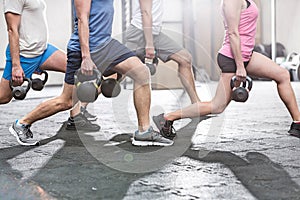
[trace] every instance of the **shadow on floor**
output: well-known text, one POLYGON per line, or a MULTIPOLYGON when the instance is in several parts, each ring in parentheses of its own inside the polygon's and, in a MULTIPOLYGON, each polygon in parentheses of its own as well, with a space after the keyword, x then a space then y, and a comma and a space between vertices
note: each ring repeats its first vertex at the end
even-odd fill
MULTIPOLYGON (((189 148, 191 144, 190 140, 196 129, 198 124, 209 117, 199 119, 193 119, 188 125, 177 131, 178 135, 174 146, 162 148, 158 147, 135 147, 131 145, 131 134, 124 133, 116 136, 109 141, 95 141, 92 136, 74 131, 66 131, 63 125, 55 136, 41 141, 42 146, 59 139, 65 141, 64 146, 55 153, 51 159, 26 183, 34 183, 44 189, 47 193, 56 198, 61 199, 123 199, 132 183, 140 178, 155 172, 154 167, 158 169, 171 162, 175 157, 185 156, 198 161, 210 163, 221 163, 227 166, 250 192, 254 196, 259 200, 272 199, 299 199, 300 193, 300 187, 294 182, 286 171, 279 165, 271 161, 269 158, 262 154, 254 152, 249 152, 246 157, 246 160, 230 152, 220 151, 207 152, 206 156, 198 156, 203 152, 189 148), (147 164, 152 167, 146 170, 144 168, 147 164), (103 158, 107 160, 100 160, 103 158), (131 172, 136 171, 140 173, 131 172)), ((7 160, 36 147, 26 147, 16 146, 1 150, 0 159, 0 165, 3 175, 13 177, 20 179, 22 175, 19 171, 13 170, 7 162, 7 160)))

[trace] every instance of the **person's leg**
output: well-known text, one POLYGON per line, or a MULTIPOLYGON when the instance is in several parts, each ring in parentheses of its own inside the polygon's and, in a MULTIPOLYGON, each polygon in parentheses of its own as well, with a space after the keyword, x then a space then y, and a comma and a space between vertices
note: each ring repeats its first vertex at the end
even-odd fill
POLYGON ((74 86, 65 83, 62 94, 59 96, 55 98, 46 101, 38 105, 36 108, 19 120, 17 120, 13 123, 9 129, 10 133, 15 136, 19 144, 26 146, 28 146, 35 145, 39 143, 36 139, 33 138, 33 134, 30 129, 31 124, 37 121, 45 118, 55 114, 61 111, 63 111, 71 108, 73 104, 72 101, 73 88, 74 86))
POLYGON ((0 104, 5 104, 10 102, 12 98, 12 94, 9 84, 9 80, 2 78, 1 77, 0 88, 0 104))
POLYGON ((153 130, 152 126, 150 126, 150 115, 149 117, 150 111, 151 96, 150 81, 150 73, 148 69, 142 63, 137 57, 129 57, 124 61, 115 66, 113 69, 119 73, 124 74, 128 76, 133 79, 134 83, 134 93, 133 91, 134 99, 134 104, 137 115, 138 123, 138 130, 134 133, 133 137, 132 144, 138 146, 169 146, 173 144, 173 141, 163 137, 158 132, 153 130))
POLYGON ((150 79, 150 75, 149 71, 141 62, 137 57, 130 57, 113 68, 119 73, 124 74, 128 76, 134 80, 134 89, 133 93, 134 95, 134 103, 137 115, 138 121, 138 129, 142 132, 147 130, 150 126, 150 122, 149 113, 151 100, 150 79))
POLYGON ((211 101, 207 102, 198 102, 179 110, 173 112, 167 113, 164 116, 165 119, 169 121, 174 121, 179 119, 188 118, 200 117, 201 116, 211 114, 218 114, 223 112, 231 100, 231 92, 232 90, 230 86, 230 81, 232 77, 235 74, 231 73, 222 73, 219 82, 215 95, 211 101))
POLYGON ((192 57, 190 53, 185 49, 182 49, 182 50, 176 53, 173 54, 169 57, 172 61, 173 60, 178 63, 178 69, 180 80, 188 94, 192 103, 195 103, 200 101, 196 91, 195 84, 194 75, 192 69, 192 57))
POLYGON ((56 52, 51 53, 51 55, 45 59, 45 60, 40 67, 41 70, 43 70, 59 72, 65 73, 66 72, 67 62, 67 58, 66 54, 63 51, 59 50, 54 51, 56 52))
POLYGON ((65 83, 63 87, 63 90, 60 96, 48 100, 43 102, 36 107, 36 108, 26 115, 18 121, 22 124, 30 125, 35 122, 53 115, 59 112, 70 109, 73 105, 72 100, 72 96, 74 88, 74 85, 72 85, 65 83))
MULTIPOLYGON (((42 58, 42 64, 40 67, 41 70, 45 70, 59 72, 65 73, 66 71, 67 62, 67 58, 66 54, 62 51, 51 45, 48 45, 48 47, 42 58)), ((91 115, 86 109, 86 105, 87 107, 88 103, 84 102, 80 103, 77 103, 70 111, 70 116, 71 118, 76 116, 80 114, 81 112, 88 119, 94 122, 97 118, 97 116, 91 115), (83 109, 80 107, 83 106, 83 109)))
POLYGON ((254 52, 253 53, 252 57, 246 69, 249 74, 249 75, 253 75, 259 77, 268 78, 273 80, 277 83, 277 87, 278 93, 281 99, 287 108, 291 116, 294 121, 300 121, 300 114, 298 106, 296 100, 295 95, 290 82, 290 76, 288 71, 278 65, 270 59, 258 53, 254 52))

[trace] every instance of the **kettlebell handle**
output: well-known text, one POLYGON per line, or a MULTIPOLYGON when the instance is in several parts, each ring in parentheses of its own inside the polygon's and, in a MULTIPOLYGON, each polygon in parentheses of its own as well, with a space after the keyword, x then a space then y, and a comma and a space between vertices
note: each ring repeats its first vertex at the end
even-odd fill
MULTIPOLYGON (((102 75, 100 71, 96 68, 93 68, 93 74, 96 74, 96 80, 97 78, 96 82, 99 87, 100 84, 102 79, 102 75)), ((87 75, 83 74, 80 68, 79 68, 76 73, 76 74, 80 76, 83 76, 88 77, 87 75)), ((79 80, 76 81, 79 82, 84 82, 80 80, 79 80)), ((78 79, 78 77, 77 75, 77 79, 78 79)))
POLYGON ((43 70, 42 73, 43 75, 44 73, 44 80, 42 81, 44 85, 47 81, 48 79, 48 73, 47 72, 43 70))
MULTIPOLYGON (((245 89, 247 85, 248 82, 248 86, 247 88, 249 92, 252 88, 253 84, 253 83, 252 79, 248 76, 246 76, 246 80, 242 82, 244 83, 242 85, 245 89)), ((236 76, 233 76, 231 79, 230 85, 232 90, 235 86, 234 83, 236 82, 234 81, 238 81, 237 80, 236 76)))

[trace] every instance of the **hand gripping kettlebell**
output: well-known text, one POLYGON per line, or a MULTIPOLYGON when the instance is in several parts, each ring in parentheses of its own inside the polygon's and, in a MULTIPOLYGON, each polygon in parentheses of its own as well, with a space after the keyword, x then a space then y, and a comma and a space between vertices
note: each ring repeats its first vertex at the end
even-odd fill
POLYGON ((41 75, 42 74, 44 74, 44 78, 43 80, 40 78, 31 78, 31 82, 32 82, 31 86, 33 90, 40 91, 44 88, 44 86, 48 79, 48 73, 46 71, 42 71, 41 75))
POLYGON ((151 75, 154 75, 156 72, 156 68, 158 64, 159 61, 157 57, 156 56, 152 59, 147 59, 145 55, 146 55, 145 49, 140 49, 142 50, 137 50, 136 53, 137 57, 147 66, 149 70, 151 75))
POLYGON ((244 102, 248 99, 249 93, 252 88, 252 79, 248 76, 247 76, 245 81, 243 83, 242 81, 242 86, 236 87, 235 86, 235 82, 237 81, 236 76, 233 76, 230 83, 232 91, 232 99, 237 102, 244 102))
POLYGON ((119 81, 119 77, 123 77, 122 76, 118 74, 118 78, 117 79, 111 78, 103 79, 101 85, 101 92, 103 95, 104 96, 108 98, 116 97, 120 94, 121 90, 121 87, 119 81))
POLYGON ((19 100, 23 100, 26 96, 26 95, 29 90, 31 86, 31 80, 25 77, 23 78, 24 82, 27 82, 27 84, 25 87, 23 84, 20 86, 13 86, 13 82, 14 81, 10 80, 9 84, 12 91, 12 95, 15 99, 19 100))
POLYGON ((93 75, 89 76, 83 75, 80 69, 78 70, 77 71, 74 76, 76 88, 76 91, 78 99, 82 102, 94 102, 98 97, 98 89, 101 83, 101 73, 98 69, 94 68, 93 71, 93 75))

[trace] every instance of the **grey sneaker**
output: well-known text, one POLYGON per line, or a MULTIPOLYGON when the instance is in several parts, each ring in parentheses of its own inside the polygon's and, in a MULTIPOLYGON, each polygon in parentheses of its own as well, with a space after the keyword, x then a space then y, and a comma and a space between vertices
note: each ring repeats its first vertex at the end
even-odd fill
POLYGON ((152 117, 155 124, 160 131, 160 134, 164 137, 172 140, 176 137, 176 133, 174 128, 173 125, 173 121, 167 120, 165 120, 164 115, 164 113, 161 114, 157 116, 154 116, 152 117))
POLYGON ((101 127, 99 125, 91 123, 82 113, 79 113, 79 114, 72 118, 68 118, 66 129, 69 130, 76 130, 81 131, 79 130, 86 131, 90 131, 94 132, 95 131, 99 131, 101 127))
POLYGON ((33 139, 33 134, 30 129, 30 125, 22 125, 20 126, 16 124, 16 122, 15 121, 9 129, 10 133, 16 137, 17 141, 20 145, 27 146, 34 146, 39 145, 39 141, 33 139))
POLYGON ((97 116, 95 115, 93 115, 87 111, 87 109, 83 107, 80 108, 82 114, 90 121, 96 121, 97 120, 97 116))
POLYGON ((294 136, 300 138, 300 124, 292 122, 290 129, 288 132, 288 134, 289 132, 291 136, 294 136))
POLYGON ((173 145, 174 142, 173 141, 166 138, 165 138, 156 131, 155 132, 151 126, 145 133, 141 134, 140 135, 138 129, 134 134, 134 136, 132 140, 132 144, 136 146, 169 146, 173 145))

